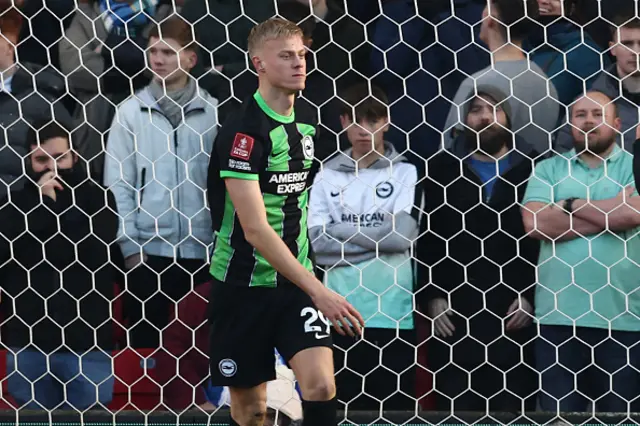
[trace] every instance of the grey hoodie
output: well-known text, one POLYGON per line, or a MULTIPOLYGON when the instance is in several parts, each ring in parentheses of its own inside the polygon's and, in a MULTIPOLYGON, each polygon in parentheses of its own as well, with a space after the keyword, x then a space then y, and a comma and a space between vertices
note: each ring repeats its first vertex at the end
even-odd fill
POLYGON ((326 163, 316 177, 311 191, 309 229, 309 233, 317 263, 323 266, 352 265, 372 259, 383 253, 402 253, 410 251, 418 234, 418 224, 415 214, 417 173, 416 168, 397 152, 391 143, 385 142, 385 155, 366 169, 358 169, 349 149, 326 163))

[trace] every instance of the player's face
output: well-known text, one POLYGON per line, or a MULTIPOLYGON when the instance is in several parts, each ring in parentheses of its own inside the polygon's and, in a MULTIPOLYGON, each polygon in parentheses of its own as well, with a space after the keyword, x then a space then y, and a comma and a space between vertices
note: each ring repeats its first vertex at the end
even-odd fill
POLYGON ((640 28, 635 28, 621 27, 614 36, 615 42, 610 42, 611 50, 611 54, 616 58, 616 62, 621 75, 618 77, 624 77, 628 75, 639 73, 638 60, 638 56, 640 53, 640 28))
POLYGON ((359 158, 367 154, 373 150, 380 151, 384 148, 384 134, 389 128, 387 119, 382 118, 374 121, 363 119, 355 123, 347 115, 341 117, 341 123, 344 130, 346 130, 347 136, 352 146, 354 157, 359 158))
POLYGON ((577 101, 572 108, 571 114, 572 134, 576 151, 579 153, 587 149, 593 154, 600 154, 606 151, 615 141, 617 136, 617 131, 620 127, 620 120, 615 115, 615 108, 607 97, 599 93, 589 93, 588 97, 584 97, 577 101))
POLYGON ((151 37, 149 41, 149 62, 155 78, 166 81, 164 83, 173 83, 182 79, 186 81, 186 74, 195 66, 196 60, 196 53, 190 50, 183 49, 177 41, 172 39, 161 40, 155 37, 151 37))
POLYGON ((269 82, 272 86, 294 92, 305 89, 306 73, 306 55, 307 51, 301 37, 289 37, 280 39, 268 40, 261 51, 259 58, 257 58, 258 65, 257 69, 269 82))

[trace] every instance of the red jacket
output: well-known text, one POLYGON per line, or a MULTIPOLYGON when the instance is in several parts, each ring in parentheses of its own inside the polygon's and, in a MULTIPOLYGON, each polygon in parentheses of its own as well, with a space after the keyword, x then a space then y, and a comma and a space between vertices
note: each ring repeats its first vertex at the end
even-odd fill
POLYGON ((156 359, 158 379, 163 387, 163 402, 169 408, 175 410, 181 410, 205 403, 206 399, 203 386, 209 375, 209 361, 208 356, 209 342, 208 335, 209 327, 207 315, 207 307, 211 283, 207 282, 198 286, 177 305, 177 316, 162 333, 162 346, 164 350, 159 351, 156 359))

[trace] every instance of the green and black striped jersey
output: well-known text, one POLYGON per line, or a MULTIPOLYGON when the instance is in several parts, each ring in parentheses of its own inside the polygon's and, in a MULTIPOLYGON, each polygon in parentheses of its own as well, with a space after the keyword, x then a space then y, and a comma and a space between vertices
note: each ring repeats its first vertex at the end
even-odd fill
POLYGON ((215 141, 209 167, 208 186, 208 195, 213 227, 216 236, 210 270, 212 276, 220 281, 243 286, 274 287, 286 280, 247 242, 224 183, 225 177, 259 181, 263 196, 268 222, 303 266, 312 271, 311 249, 307 231, 308 187, 312 182, 311 172, 314 155, 314 139, 316 128, 294 112, 288 117, 280 115, 271 109, 257 91, 223 125, 215 141))

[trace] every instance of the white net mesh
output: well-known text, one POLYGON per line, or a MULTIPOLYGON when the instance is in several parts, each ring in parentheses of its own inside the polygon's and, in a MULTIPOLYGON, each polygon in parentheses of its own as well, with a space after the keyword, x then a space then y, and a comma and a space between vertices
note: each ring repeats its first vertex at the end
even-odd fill
MULTIPOLYGON (((640 393, 640 341, 638 210, 633 153, 638 127, 640 30, 636 0, 392 0, 133 0, 0 0, 0 176, 3 182, 0 216, 2 413, 0 423, 228 424, 229 390, 210 384, 208 307, 211 251, 214 241, 207 191, 210 158, 221 124, 257 90, 257 74, 246 51, 251 27, 277 14, 300 24, 308 51, 306 88, 296 100, 296 112, 311 111, 317 116, 313 152, 318 164, 310 190, 308 228, 320 280, 354 305, 368 322, 362 340, 333 336, 339 418, 343 424, 537 424, 551 422, 612 424, 633 423, 640 393)), ((302 394, 292 371, 276 351, 277 379, 267 386, 267 406, 276 424, 302 424, 302 394)), ((320 332, 324 317, 310 310, 309 332, 320 332)), ((234 374, 235 362, 226 359, 214 368, 234 374)))

